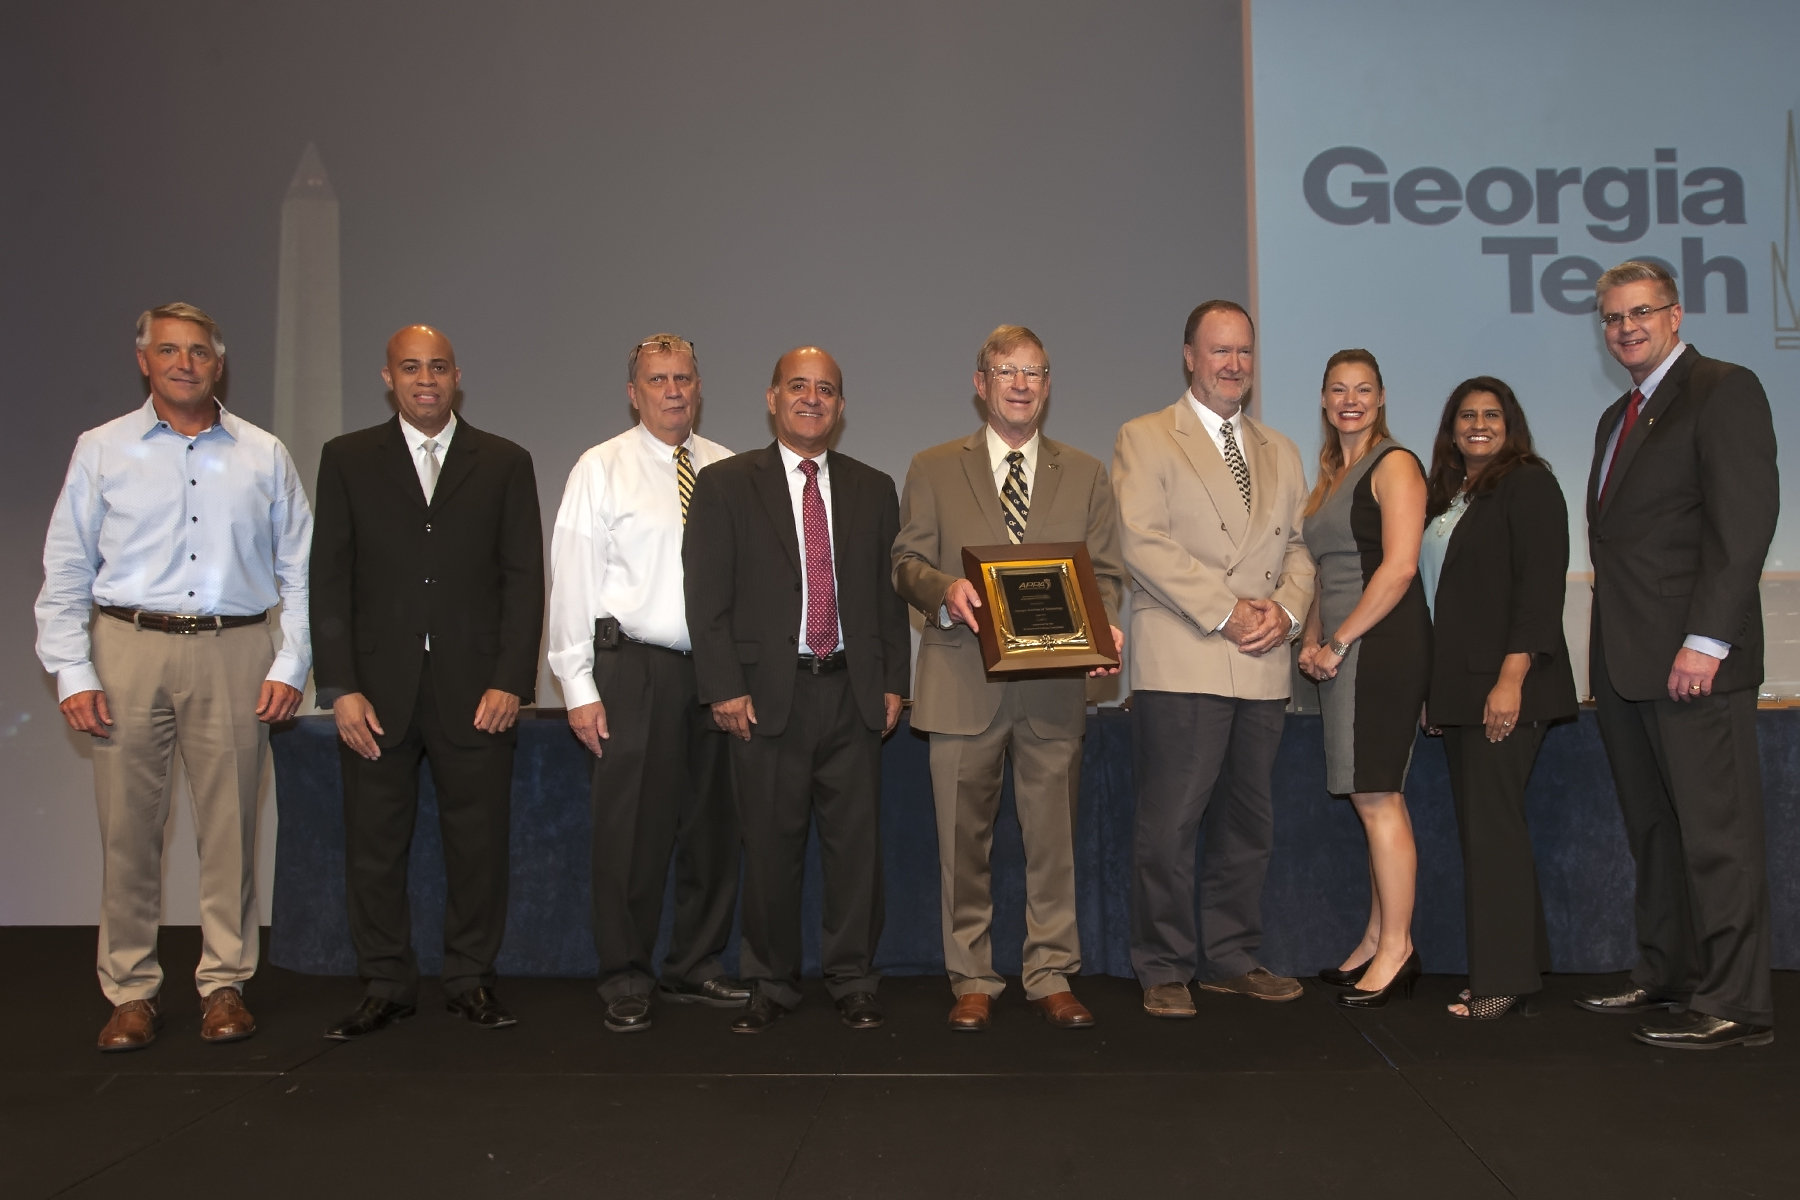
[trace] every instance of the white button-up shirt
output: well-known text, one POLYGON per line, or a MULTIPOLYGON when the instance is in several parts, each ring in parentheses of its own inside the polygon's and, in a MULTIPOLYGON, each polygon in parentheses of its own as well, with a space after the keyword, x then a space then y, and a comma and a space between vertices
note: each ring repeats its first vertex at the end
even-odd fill
POLYGON ((401 431, 423 490, 429 503, 434 485, 430 483, 423 443, 427 440, 435 440, 437 444, 436 460, 440 475, 447 457, 447 453, 458 424, 456 416, 452 413, 446 425, 439 433, 428 439, 427 435, 413 427, 402 417, 399 422, 401 431))
MULTIPOLYGON (((692 648, 686 620, 681 552, 684 531, 673 448, 639 425, 587 451, 572 470, 556 517, 552 538, 547 661, 563 688, 566 705, 572 709, 601 699, 594 678, 594 625, 599 618, 616 617, 624 634, 636 640, 685 652, 692 648)), ((695 471, 733 455, 727 447, 692 434, 685 444, 695 471)))
POLYGON ((282 646, 266 678, 302 689, 311 665, 307 578, 313 518, 293 461, 278 438, 220 407, 216 424, 191 439, 160 420, 149 398, 141 408, 80 435, 49 526, 44 551, 45 581, 36 603, 39 661, 57 677, 59 699, 103 687, 92 663, 88 624, 94 605, 115 606, 162 613, 233 616, 255 615, 281 605, 282 646))
MULTIPOLYGON (((997 494, 1001 491, 1010 472, 1010 466, 1005 457, 1014 450, 996 432, 990 424, 985 427, 985 437, 997 494)), ((1035 473, 1041 442, 1041 433, 1035 430, 1026 443, 1017 448, 1023 457, 1021 464, 1028 492, 1035 487, 1035 473)))
MULTIPOLYGON (((807 475, 799 468, 803 458, 783 444, 777 443, 790 495, 802 568, 801 619, 796 642, 802 652, 812 653, 806 639, 806 621, 812 581, 808 579, 806 571, 806 536, 803 511, 803 495, 807 475)), ((833 573, 833 596, 841 595, 835 576, 835 536, 828 454, 822 454, 814 460, 818 464, 817 483, 825 515, 833 573)), ((840 603, 835 645, 826 654, 833 653, 843 645, 840 603)))

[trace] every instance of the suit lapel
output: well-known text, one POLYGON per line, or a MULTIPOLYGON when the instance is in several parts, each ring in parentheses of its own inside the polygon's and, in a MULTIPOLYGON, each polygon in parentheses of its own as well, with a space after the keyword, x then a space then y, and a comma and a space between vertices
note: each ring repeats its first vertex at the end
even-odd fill
MULTIPOLYGON (((852 470, 844 466, 844 458, 829 450, 825 456, 832 492, 831 503, 833 560, 836 574, 834 586, 841 594, 844 579, 848 579, 847 548, 852 541, 858 485, 858 477, 852 470)), ((839 607, 842 612, 840 594, 839 607)))
POLYGON ((1590 527, 1598 523, 1600 509, 1599 500, 1605 467, 1608 442, 1611 432, 1621 417, 1629 397, 1628 393, 1619 399, 1603 413, 1597 427, 1596 444, 1587 493, 1587 519, 1590 527))
POLYGON ((1245 453, 1251 481, 1251 505, 1247 527, 1252 530, 1261 529, 1269 521, 1278 474, 1278 465, 1269 445, 1267 436, 1259 424, 1244 416, 1236 423, 1241 434, 1240 447, 1245 453))
POLYGON ((1184 397, 1174 407, 1174 439, 1207 491, 1234 545, 1242 543, 1248 527, 1248 519, 1237 484, 1210 434, 1184 397))
POLYGON ((986 519, 993 545, 1007 543, 1010 539, 994 480, 986 442, 986 426, 982 427, 964 443, 963 468, 976 506, 986 519))
POLYGON ((1028 503, 1026 541, 1037 541, 1033 531, 1041 529, 1050 520, 1062 473, 1059 461, 1061 450, 1059 446, 1040 435, 1038 459, 1028 503))
POLYGON ((416 468, 400 427, 400 419, 397 415, 388 422, 381 440, 380 454, 383 466, 395 487, 422 511, 427 506, 416 468))
POLYGON ((754 487, 776 532, 777 538, 786 552, 797 575, 804 576, 796 532, 794 512, 778 445, 773 443, 762 452, 763 460, 753 472, 754 487))
POLYGON ((452 438, 429 505, 431 511, 439 510, 448 499, 474 471, 479 451, 480 435, 465 421, 459 417, 457 430, 452 438))
MULTIPOLYGON (((1487 510, 1483 505, 1491 503, 1497 494, 1496 490, 1476 493, 1468 498, 1468 508, 1459 519, 1451 535, 1440 572, 1440 579, 1457 557, 1463 545, 1472 538, 1464 536, 1466 531, 1479 524, 1487 510)), ((1472 535, 1475 540, 1483 540, 1472 535)))
POLYGON ((1680 396, 1699 352, 1690 345, 1670 368, 1647 401, 1619 451, 1619 459, 1613 467, 1614 478, 1609 477, 1602 511, 1609 511, 1612 502, 1654 425, 1680 396))

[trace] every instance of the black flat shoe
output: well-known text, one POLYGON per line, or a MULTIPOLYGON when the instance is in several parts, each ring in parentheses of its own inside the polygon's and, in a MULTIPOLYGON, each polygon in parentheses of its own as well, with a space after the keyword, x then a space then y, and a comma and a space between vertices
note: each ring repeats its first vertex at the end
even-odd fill
POLYGON ((1643 1026, 1634 1031, 1634 1038, 1642 1043, 1665 1049, 1698 1050, 1713 1050, 1735 1045, 1750 1047, 1770 1045, 1774 1039, 1773 1027, 1753 1025, 1690 1011, 1671 1025, 1659 1027, 1643 1026))
POLYGON ((481 1027, 492 1029, 508 1028, 517 1025, 517 1019, 499 1004, 494 989, 484 986, 479 986, 457 996, 447 998, 447 1011, 459 1015, 481 1027))
POLYGON ((839 998, 836 1003, 843 1024, 853 1029, 872 1029, 883 1025, 884 1014, 873 993, 857 992, 839 998))
POLYGON ((690 984, 680 981, 666 980, 659 984, 658 992, 666 1002, 678 1004, 698 1003, 719 1008, 736 1008, 744 1006, 750 999, 750 989, 742 983, 720 975, 699 984, 690 984))
POLYGON ((635 994, 616 997, 606 1003, 604 1025, 608 1031, 616 1033, 631 1033, 645 1031, 651 1028, 652 1000, 648 994, 635 994))
POLYGON ((379 997, 371 996, 365 998, 356 1010, 327 1030, 324 1035, 328 1039, 344 1041, 354 1040, 377 1032, 400 1020, 412 1017, 417 1012, 414 1006, 401 1004, 379 997))
POLYGON ((1453 1017, 1460 1020, 1488 1020, 1497 1019, 1515 1010, 1526 1016, 1536 1015, 1528 996, 1475 996, 1465 990, 1455 1003, 1460 1003, 1468 1009, 1467 1014, 1449 1013, 1453 1017))
POLYGON ((1360 981, 1368 969, 1369 961, 1347 971, 1329 967, 1320 971, 1317 976, 1320 981, 1333 987, 1355 987, 1360 981))
POLYGON ((1416 947, 1401 968, 1384 988, 1376 991, 1367 991, 1358 987, 1337 995, 1334 1000, 1338 1006, 1355 1009, 1371 1009, 1384 1007, 1396 993, 1409 999, 1422 972, 1419 956, 1416 947))
POLYGON ((732 1023, 730 1028, 733 1033, 754 1034, 766 1031, 784 1015, 786 1010, 770 996, 758 990, 750 998, 743 1011, 732 1023))
POLYGON ((1635 1014, 1660 1008, 1675 1012, 1682 1012, 1686 1006, 1681 1000, 1656 993, 1643 987, 1634 986, 1612 993, 1591 993, 1578 997, 1574 1002, 1577 1006, 1589 1011, 1604 1014, 1635 1014))

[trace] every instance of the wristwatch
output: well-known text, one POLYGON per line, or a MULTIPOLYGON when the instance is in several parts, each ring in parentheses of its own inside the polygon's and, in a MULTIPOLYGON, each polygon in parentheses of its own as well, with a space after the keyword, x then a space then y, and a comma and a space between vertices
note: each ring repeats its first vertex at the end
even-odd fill
POLYGON ((1336 641, 1335 640, 1328 643, 1328 649, 1341 659, 1346 658, 1351 647, 1349 643, 1336 641))

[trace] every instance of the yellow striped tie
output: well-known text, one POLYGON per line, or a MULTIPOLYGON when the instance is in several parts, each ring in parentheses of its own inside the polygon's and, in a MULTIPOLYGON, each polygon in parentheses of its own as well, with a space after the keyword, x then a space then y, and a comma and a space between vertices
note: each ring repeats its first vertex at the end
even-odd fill
POLYGON ((1029 489, 1024 476, 1022 452, 1015 450, 1007 454, 1005 460, 1009 465, 1009 471, 1000 492, 1002 507, 1010 541, 1014 544, 1022 544, 1028 520, 1029 502, 1029 489))
POLYGON ((683 446, 675 448, 674 459, 676 464, 678 489, 683 525, 687 521, 692 494, 695 482, 695 474, 692 467, 691 458, 687 447, 683 446))

